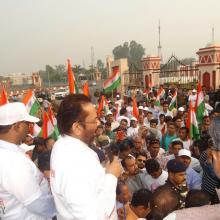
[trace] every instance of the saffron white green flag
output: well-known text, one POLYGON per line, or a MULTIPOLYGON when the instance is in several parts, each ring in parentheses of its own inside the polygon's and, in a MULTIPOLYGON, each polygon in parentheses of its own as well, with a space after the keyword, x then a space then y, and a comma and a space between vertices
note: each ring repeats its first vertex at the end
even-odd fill
POLYGON ((175 91, 175 92, 170 103, 169 107, 169 111, 171 111, 175 108, 177 103, 176 104, 177 98, 177 91, 175 91))
POLYGON ((56 118, 55 118, 51 108, 50 106, 48 109, 48 112, 44 112, 43 117, 43 123, 42 130, 42 134, 41 134, 43 138, 46 138, 51 137, 55 140, 57 140, 59 135, 59 132, 57 126, 57 122, 56 118))
POLYGON ((157 94, 155 105, 158 106, 160 106, 160 99, 163 98, 164 98, 165 94, 165 90, 161 87, 162 88, 158 89, 157 94))
POLYGON ((119 70, 119 66, 117 66, 113 68, 113 73, 103 84, 104 92, 106 93, 110 92, 118 87, 121 83, 121 78, 119 70))
POLYGON ((39 110, 40 109, 40 105, 35 96, 33 90, 28 90, 28 91, 24 98, 23 97, 23 101, 22 101, 25 105, 27 110, 30 115, 35 116, 39 110))
POLYGON ((199 82, 198 86, 198 90, 196 102, 196 115, 198 123, 202 123, 204 115, 205 115, 205 108, 204 97, 201 85, 199 82))
POLYGON ((190 101, 190 106, 189 110, 188 121, 190 133, 190 139, 192 140, 199 139, 199 129, 197 120, 195 112, 193 106, 192 108, 192 104, 190 101))

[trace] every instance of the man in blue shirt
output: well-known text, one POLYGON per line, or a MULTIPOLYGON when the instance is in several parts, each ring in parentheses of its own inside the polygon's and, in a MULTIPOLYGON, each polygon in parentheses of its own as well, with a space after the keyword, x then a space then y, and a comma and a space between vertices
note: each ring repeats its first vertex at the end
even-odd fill
POLYGON ((185 149, 181 149, 178 154, 179 160, 183 162, 187 168, 186 171, 186 179, 187 185, 189 189, 189 190, 196 189, 201 189, 201 182, 202 182, 201 178, 198 173, 189 166, 191 162, 191 153, 190 151, 185 149))

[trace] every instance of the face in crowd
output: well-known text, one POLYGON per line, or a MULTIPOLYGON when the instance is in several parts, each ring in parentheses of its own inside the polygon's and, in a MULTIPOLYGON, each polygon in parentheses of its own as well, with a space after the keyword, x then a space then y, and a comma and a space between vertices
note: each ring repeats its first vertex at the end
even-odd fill
POLYGON ((140 136, 135 136, 137 137, 134 137, 133 141, 135 150, 137 151, 141 151, 143 147, 142 140, 140 136))
POLYGON ((136 161, 133 157, 128 157, 130 158, 126 158, 125 161, 125 171, 130 175, 136 175, 138 172, 138 167, 136 161))
POLYGON ((157 157, 158 154, 160 149, 160 145, 159 140, 155 140, 151 142, 149 146, 149 150, 151 157, 152 159, 153 157, 153 159, 157 157))
POLYGON ((171 136, 175 135, 176 131, 176 126, 175 125, 170 123, 169 125, 168 123, 168 134, 171 136))
POLYGON ((169 178, 174 185, 179 186, 183 185, 186 181, 186 176, 185 172, 179 172, 175 173, 171 172, 169 174, 169 178))
POLYGON ((147 159, 147 157, 142 155, 138 155, 136 159, 136 162, 139 169, 141 169, 145 168, 145 164, 147 159))

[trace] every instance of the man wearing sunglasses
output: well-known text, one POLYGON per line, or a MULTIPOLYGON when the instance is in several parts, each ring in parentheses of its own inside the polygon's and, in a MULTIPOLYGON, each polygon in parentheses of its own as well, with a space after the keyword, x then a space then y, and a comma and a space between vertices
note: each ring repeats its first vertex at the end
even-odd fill
POLYGON ((114 157, 112 161, 104 170, 100 163, 97 154, 89 147, 93 141, 95 132, 100 123, 97 116, 96 110, 87 96, 80 94, 71 94, 66 96, 60 105, 57 116, 57 120, 59 131, 61 136, 54 146, 51 158, 51 187, 54 197, 60 220, 76 219, 85 220, 101 220, 110 218, 116 214, 115 204, 116 200, 116 192, 117 178, 121 173, 121 167, 116 157, 114 157))

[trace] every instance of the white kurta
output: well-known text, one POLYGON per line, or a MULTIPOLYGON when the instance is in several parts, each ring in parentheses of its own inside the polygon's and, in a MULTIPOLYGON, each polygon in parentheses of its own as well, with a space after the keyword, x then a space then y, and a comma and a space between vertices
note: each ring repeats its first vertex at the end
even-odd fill
POLYGON ((84 143, 78 139, 66 135, 60 137, 60 139, 56 142, 52 151, 51 160, 51 187, 57 209, 61 220, 102 220, 111 218, 115 213, 116 192, 117 178, 111 174, 106 174, 104 169, 100 164, 97 154, 84 143))

